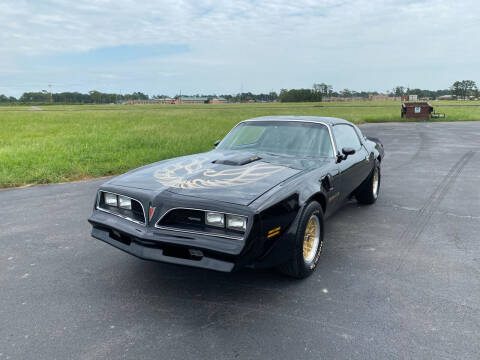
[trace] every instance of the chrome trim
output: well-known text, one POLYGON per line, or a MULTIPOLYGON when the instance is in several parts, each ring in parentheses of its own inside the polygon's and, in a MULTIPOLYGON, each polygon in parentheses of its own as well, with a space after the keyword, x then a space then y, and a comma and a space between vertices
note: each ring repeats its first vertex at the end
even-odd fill
POLYGON ((141 201, 123 194, 120 194, 109 191, 99 190, 97 194, 97 198, 96 209, 100 211, 114 215, 127 220, 131 221, 140 225, 146 226, 147 219, 146 216, 144 207, 141 201), (100 199, 100 195, 101 191, 103 193, 108 193, 113 194, 118 196, 122 196, 128 198, 137 202, 141 205, 145 221, 143 222, 136 220, 124 215, 115 213, 108 210, 100 207, 99 203, 100 199))
POLYGON ((240 122, 228 132, 222 140, 217 146, 217 148, 230 133, 237 127, 242 124, 246 122, 298 122, 318 124, 322 125, 327 127, 329 134, 333 151, 333 155, 332 158, 336 158, 337 150, 336 145, 333 138, 331 127, 327 123, 319 121, 304 120, 286 119, 281 120, 269 119, 254 118, 252 119, 248 119, 240 122))
MULTIPOLYGON (((209 210, 205 209, 182 207, 176 207, 168 210, 157 220, 154 227, 159 229, 173 231, 202 235, 218 237, 230 239, 244 241, 245 237, 218 234, 207 232, 191 230, 181 229, 173 227, 159 225, 159 222, 167 215, 171 212, 175 210, 193 210, 207 212, 214 212, 221 213, 225 215, 233 215, 245 217, 247 218, 247 225, 249 216, 244 215, 225 212, 217 211, 209 209, 209 210)), ((245 236, 247 231, 245 229, 245 236)))
POLYGON ((200 235, 210 236, 223 238, 241 241, 245 240, 244 239, 244 237, 238 237, 226 235, 217 234, 199 231, 187 230, 169 227, 155 225, 155 228, 162 230, 166 230, 175 232, 179 232, 195 234, 200 235))

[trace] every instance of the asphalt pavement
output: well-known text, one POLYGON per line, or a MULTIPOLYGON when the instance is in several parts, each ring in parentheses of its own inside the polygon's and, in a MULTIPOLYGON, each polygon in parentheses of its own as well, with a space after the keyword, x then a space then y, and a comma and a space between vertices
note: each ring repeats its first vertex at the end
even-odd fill
POLYGON ((308 359, 478 359, 480 352, 480 122, 444 123, 369 124, 361 127, 367 135, 380 138, 385 146, 386 156, 382 165, 382 181, 379 200, 373 206, 361 206, 352 200, 327 221, 325 249, 315 275, 302 281, 287 278, 272 270, 261 271, 245 270, 231 274, 143 261, 90 237, 90 226, 87 222, 97 188, 104 180, 42 186, 0 191, 0 360, 11 359, 308 359))

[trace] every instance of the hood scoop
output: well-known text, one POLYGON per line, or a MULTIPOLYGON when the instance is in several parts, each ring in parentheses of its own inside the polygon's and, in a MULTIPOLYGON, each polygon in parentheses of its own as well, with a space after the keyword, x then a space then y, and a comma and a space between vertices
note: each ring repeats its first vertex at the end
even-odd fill
POLYGON ((217 164, 229 165, 234 166, 240 166, 248 164, 257 161, 261 159, 261 157, 254 155, 247 156, 243 155, 234 156, 216 160, 212 161, 212 163, 217 164))

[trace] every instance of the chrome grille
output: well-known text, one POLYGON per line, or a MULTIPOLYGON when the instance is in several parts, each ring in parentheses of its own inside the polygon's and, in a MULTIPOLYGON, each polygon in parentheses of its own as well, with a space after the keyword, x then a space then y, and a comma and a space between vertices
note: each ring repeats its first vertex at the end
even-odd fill
POLYGON ((245 236, 245 232, 241 231, 237 231, 225 228, 220 228, 208 225, 205 222, 205 214, 210 210, 186 208, 175 208, 168 211, 159 219, 155 225, 156 228, 173 231, 177 231, 186 233, 197 234, 233 239, 238 240, 243 240, 245 236))

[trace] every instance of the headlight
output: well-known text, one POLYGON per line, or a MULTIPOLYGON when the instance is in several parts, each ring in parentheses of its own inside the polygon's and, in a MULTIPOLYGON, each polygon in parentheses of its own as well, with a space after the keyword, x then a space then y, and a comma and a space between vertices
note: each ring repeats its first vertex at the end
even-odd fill
POLYGON ((226 216, 227 228, 233 230, 241 231, 245 231, 246 230, 247 218, 243 216, 233 215, 229 215, 227 214, 226 216))
POLYGON ((117 199, 117 195, 116 195, 109 193, 104 193, 104 200, 106 205, 110 206, 117 207, 118 204, 117 199))
POLYGON ((119 203, 119 207, 123 209, 131 210, 132 208, 132 206, 131 199, 126 197, 120 196, 118 197, 119 203))
POLYGON ((207 212, 205 218, 205 223, 208 225, 218 227, 224 227, 224 222, 225 224, 224 218, 224 214, 220 213, 212 212, 207 212))

